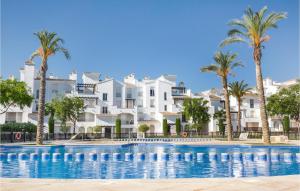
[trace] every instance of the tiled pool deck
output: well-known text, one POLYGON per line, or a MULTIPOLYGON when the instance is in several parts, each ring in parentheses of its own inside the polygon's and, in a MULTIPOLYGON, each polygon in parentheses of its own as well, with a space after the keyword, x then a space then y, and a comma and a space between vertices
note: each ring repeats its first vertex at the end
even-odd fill
POLYGON ((4 178, 0 179, 0 190, 3 191, 77 191, 169 191, 167 190, 174 191, 300 191, 300 175, 291 175, 289 176, 259 177, 251 178, 214 178, 192 179, 161 179, 147 180, 143 179, 117 180, 73 179, 6 179, 4 178))

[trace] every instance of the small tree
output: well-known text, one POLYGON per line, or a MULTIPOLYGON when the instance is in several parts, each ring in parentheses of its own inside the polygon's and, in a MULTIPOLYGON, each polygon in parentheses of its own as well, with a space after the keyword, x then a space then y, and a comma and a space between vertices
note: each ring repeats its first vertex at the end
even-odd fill
POLYGON ((64 133, 65 137, 66 140, 66 135, 70 130, 70 126, 68 126, 67 127, 66 122, 62 122, 61 124, 60 131, 64 133))
POLYGON ((283 131, 288 134, 289 134, 290 128, 290 120, 289 116, 284 116, 283 121, 282 119, 283 131))
POLYGON ((94 127, 93 128, 94 133, 101 133, 102 131, 102 126, 98 125, 94 127))
POLYGON ((52 103, 53 102, 48 102, 50 103, 46 103, 45 108, 45 115, 50 115, 48 121, 49 133, 54 133, 55 119, 54 120, 55 113, 55 109, 52 103))
MULTIPOLYGON (((68 114, 67 116, 68 110, 68 108, 65 103, 63 99, 64 98, 54 98, 56 99, 52 99, 51 104, 51 108, 52 106, 55 111, 54 113, 54 117, 60 121, 60 125, 61 129, 60 130, 65 133, 67 128, 66 129, 66 125, 68 118, 68 114)), ((66 131, 69 132, 69 129, 66 131)))
POLYGON ((169 132, 169 127, 168 126, 167 119, 163 119, 163 134, 164 136, 168 136, 169 132))
POLYGON ((0 96, 1 94, 0 101, 0 106, 1 106, 0 110, 0 114, 3 114, 8 111, 9 108, 12 107, 17 106, 23 109, 23 107, 28 106, 28 107, 31 105, 33 98, 32 96, 28 94, 28 90, 27 89, 26 84, 27 83, 9 79, 7 80, 0 80, 0 96))
POLYGON ((213 117, 215 117, 213 118, 217 120, 217 124, 219 129, 220 134, 224 137, 225 135, 225 123, 224 123, 226 119, 226 114, 224 110, 220 110, 216 112, 215 113, 213 117))
POLYGON ((81 98, 77 97, 73 97, 71 98, 65 97, 64 100, 65 101, 68 113, 67 114, 68 118, 73 124, 73 133, 75 133, 76 123, 79 118, 80 114, 82 114, 84 110, 84 102, 81 98))
POLYGON ((115 124, 116 129, 114 130, 116 130, 116 134, 117 138, 121 138, 121 121, 118 117, 118 119, 116 119, 115 124))
POLYGON ((295 120, 298 125, 298 129, 299 128, 300 116, 300 82, 297 82, 296 84, 287 88, 285 88, 281 89, 278 93, 271 95, 267 100, 267 110, 269 115, 274 116, 278 116, 282 118, 288 115, 289 119, 295 120))
POLYGON ((180 135, 181 129, 181 123, 180 118, 176 118, 176 122, 175 123, 176 127, 176 131, 177 135, 180 135))
POLYGON ((150 129, 149 126, 145 124, 141 124, 138 129, 139 131, 143 133, 143 137, 145 138, 145 136, 146 132, 150 129))
POLYGON ((207 106, 208 102, 208 101, 202 98, 186 98, 184 101, 183 105, 184 109, 184 113, 186 117, 186 119, 190 120, 191 119, 193 123, 192 128, 196 129, 198 133, 199 133, 203 126, 209 121, 210 117, 209 113, 208 112, 209 107, 207 106))

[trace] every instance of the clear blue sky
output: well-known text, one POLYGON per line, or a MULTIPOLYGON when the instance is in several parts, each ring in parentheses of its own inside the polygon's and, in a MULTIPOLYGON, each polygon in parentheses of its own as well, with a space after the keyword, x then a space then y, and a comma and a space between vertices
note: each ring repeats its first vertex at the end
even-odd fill
MULTIPOLYGON (((162 74, 176 74, 178 78, 194 91, 198 91, 220 86, 219 79, 212 74, 199 73, 199 67, 212 63, 212 56, 218 49, 218 44, 224 39, 229 28, 226 24, 232 19, 241 17, 246 7, 250 6, 256 10, 267 4, 270 11, 281 11, 288 12, 288 19, 279 22, 279 28, 270 32, 271 38, 263 52, 263 77, 269 76, 278 81, 287 80, 299 76, 299 0, 293 0, 167 0, 53 0, 49 1, 37 0, 1 0, 1 74, 6 79, 10 73, 19 77, 19 69, 30 55, 39 45, 37 40, 33 33, 43 29, 57 32, 65 41, 65 47, 69 49, 72 57, 70 61, 65 60, 61 54, 49 59, 49 73, 65 78, 69 72, 76 69, 80 75, 83 71, 97 71, 101 73, 102 77, 109 76, 119 79, 130 73, 135 73, 138 78, 145 76, 156 77, 162 74)), ((239 53, 239 59, 245 64, 244 68, 236 70, 237 76, 231 80, 244 80, 250 84, 255 86, 255 69, 252 59, 251 48, 244 44, 228 46, 225 50, 239 53)))

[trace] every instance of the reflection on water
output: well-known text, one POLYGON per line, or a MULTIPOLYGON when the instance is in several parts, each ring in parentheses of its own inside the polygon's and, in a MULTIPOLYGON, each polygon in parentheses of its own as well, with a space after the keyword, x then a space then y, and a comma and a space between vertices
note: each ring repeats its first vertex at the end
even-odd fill
POLYGON ((296 174, 300 174, 300 163, 295 160, 295 153, 299 152, 298 147, 249 147, 227 146, 180 146, 157 144, 142 144, 138 145, 116 146, 88 146, 44 147, 1 147, 1 153, 39 153, 39 160, 36 161, 15 159, 11 161, 4 160, 0 161, 0 177, 20 177, 43 178, 80 178, 103 179, 157 178, 181 178, 204 177, 237 177, 270 176, 296 174), (52 153, 61 153, 62 157, 66 152, 75 154, 80 152, 85 153, 85 159, 81 161, 77 161, 74 159, 70 161, 64 161, 63 157, 53 162, 52 153), (124 161, 124 154, 128 152, 133 154, 140 153, 146 153, 146 157, 144 161, 134 159, 130 161, 124 161), (255 157, 251 159, 243 157, 240 159, 233 159, 233 153, 253 153, 255 157), (159 154, 157 160, 150 160, 147 153, 151 152, 159 154), (117 152, 122 156, 120 161, 114 161, 111 154, 117 152), (184 153, 193 152, 193 160, 184 160, 184 153), (41 153, 50 153, 50 159, 45 161, 40 159, 41 153), (109 159, 105 161, 100 160, 100 153, 109 153, 109 159), (94 161, 89 160, 89 153, 98 153, 98 159, 94 161), (170 160, 164 160, 159 156, 163 153, 170 153, 170 160), (178 159, 172 158, 172 153, 182 153, 182 158, 178 159), (268 158, 264 159, 257 157, 256 153, 266 153, 268 158), (271 153, 280 153, 278 160, 271 159, 271 153), (224 160, 221 159, 221 153, 228 153, 229 157, 224 160), (196 153, 204 153, 203 157, 197 159, 196 153), (292 153, 292 158, 288 158, 284 153, 292 153), (216 152, 216 157, 213 156, 216 152))

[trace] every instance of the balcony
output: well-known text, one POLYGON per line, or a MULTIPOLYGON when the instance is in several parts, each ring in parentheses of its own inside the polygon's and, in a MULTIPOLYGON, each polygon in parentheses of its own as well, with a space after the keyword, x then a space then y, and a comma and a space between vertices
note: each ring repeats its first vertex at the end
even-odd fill
POLYGON ((186 88, 184 87, 172 87, 172 96, 184 96, 186 93, 186 88))
POLYGON ((76 89, 79 95, 80 94, 93 94, 95 93, 95 89, 96 85, 94 84, 88 84, 78 83, 76 87, 76 89))

